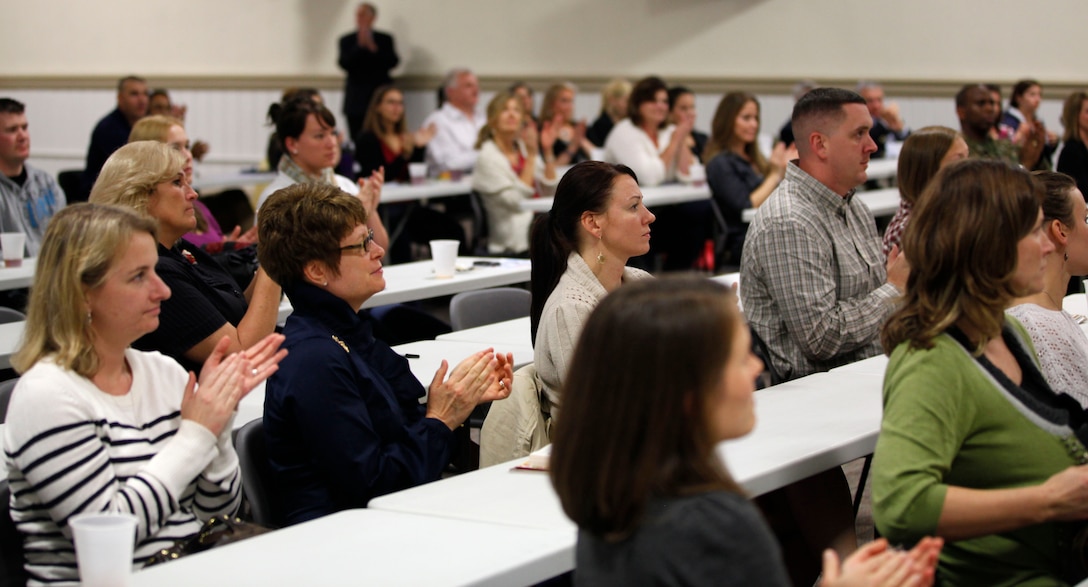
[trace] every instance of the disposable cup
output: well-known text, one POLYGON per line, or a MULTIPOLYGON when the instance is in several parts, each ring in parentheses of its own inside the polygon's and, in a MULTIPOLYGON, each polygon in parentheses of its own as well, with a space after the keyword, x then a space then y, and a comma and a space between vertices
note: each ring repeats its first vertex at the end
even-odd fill
POLYGON ((81 584, 84 587, 123 587, 129 585, 132 570, 134 546, 137 520, 134 515, 119 513, 92 513, 75 515, 69 521, 74 539, 81 584))
POLYGON ((434 267, 435 276, 441 278, 449 278, 454 276, 455 272, 457 257, 457 253, 460 242, 456 240, 431 240, 430 245, 434 267))
POLYGON ((4 233, 0 233, 0 246, 5 267, 18 267, 22 265, 26 237, 24 233, 20 232, 4 233))
POLYGON ((426 182, 427 176, 427 163, 409 163, 409 174, 411 182, 414 185, 422 184, 426 182))

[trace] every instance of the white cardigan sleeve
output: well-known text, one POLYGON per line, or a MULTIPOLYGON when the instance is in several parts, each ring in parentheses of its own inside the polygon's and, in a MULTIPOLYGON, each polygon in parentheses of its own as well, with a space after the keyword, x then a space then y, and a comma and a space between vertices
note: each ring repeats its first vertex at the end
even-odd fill
POLYGON ((524 184, 514 171, 506 157, 493 141, 489 140, 482 145, 472 179, 473 189, 490 200, 493 204, 502 206, 512 211, 521 211, 520 202, 533 196, 534 187, 524 184))
POLYGON ((644 131, 634 126, 628 118, 618 124, 608 136, 605 143, 605 153, 604 157, 607 162, 624 164, 632 169, 638 177, 638 183, 643 186, 654 186, 659 185, 667 179, 667 169, 653 143, 644 131))

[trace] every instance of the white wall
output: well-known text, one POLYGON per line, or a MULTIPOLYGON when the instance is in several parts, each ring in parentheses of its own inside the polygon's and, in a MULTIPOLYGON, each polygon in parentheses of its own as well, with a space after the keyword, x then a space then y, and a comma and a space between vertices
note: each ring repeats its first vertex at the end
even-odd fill
MULTIPOLYGON (((422 0, 379 1, 379 27, 395 33, 407 75, 435 75, 454 65, 470 65, 484 75, 535 76, 639 76, 649 73, 717 78, 784 78, 916 80, 1012 80, 1029 75, 1051 83, 1084 80, 1084 69, 1074 42, 1082 38, 1088 5, 1080 0, 868 0, 422 0)), ((116 76, 134 72, 149 76, 337 76, 335 38, 353 28, 354 0, 143 0, 40 0, 17 2, 4 2, 4 32, 0 37, 0 76, 116 76)))

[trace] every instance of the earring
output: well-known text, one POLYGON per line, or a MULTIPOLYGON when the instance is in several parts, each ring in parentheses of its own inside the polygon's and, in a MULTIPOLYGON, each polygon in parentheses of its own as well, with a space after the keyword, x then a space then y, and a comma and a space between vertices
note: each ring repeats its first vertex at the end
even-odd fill
POLYGON ((601 242, 603 238, 603 231, 602 234, 599 238, 598 252, 596 257, 598 264, 604 265, 605 261, 605 257, 600 249, 601 242))
POLYGON ((1064 255, 1064 261, 1068 261, 1069 260, 1069 256, 1067 252, 1065 252, 1064 255))
POLYGON ((323 286, 328 286, 328 281, 324 281, 323 284, 323 286))
POLYGON ((296 150, 292 150, 292 154, 295 155, 299 154, 297 149, 296 150))
POLYGON ((86 323, 89 324, 92 322, 92 314, 90 310, 88 308, 86 315, 86 323))

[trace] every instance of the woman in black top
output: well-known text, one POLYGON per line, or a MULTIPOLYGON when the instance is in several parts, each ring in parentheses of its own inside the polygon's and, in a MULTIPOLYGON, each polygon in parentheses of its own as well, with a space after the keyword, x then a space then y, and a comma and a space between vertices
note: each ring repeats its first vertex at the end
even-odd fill
POLYGON ((116 205, 133 209, 156 220, 159 257, 156 270, 172 291, 171 297, 162 303, 159 328, 137 340, 134 346, 142 350, 157 350, 176 359, 186 368, 198 370, 222 338, 227 337, 231 341, 226 353, 238 352, 255 344, 275 330, 281 290, 263 270, 258 270, 249 288, 243 292, 231 276, 212 257, 182 238, 196 223, 193 205, 196 195, 185 179, 183 155, 169 146, 155 141, 139 141, 123 146, 108 159, 91 192, 90 202, 116 205))

